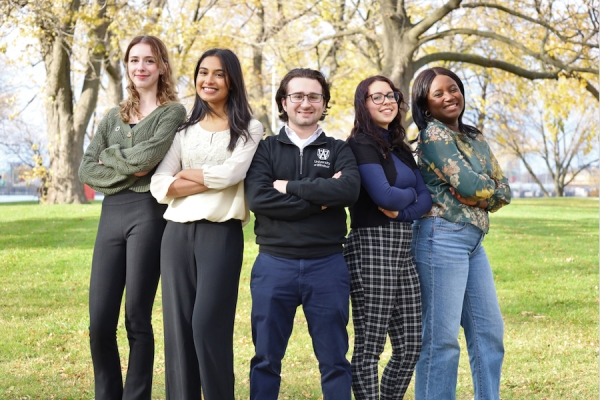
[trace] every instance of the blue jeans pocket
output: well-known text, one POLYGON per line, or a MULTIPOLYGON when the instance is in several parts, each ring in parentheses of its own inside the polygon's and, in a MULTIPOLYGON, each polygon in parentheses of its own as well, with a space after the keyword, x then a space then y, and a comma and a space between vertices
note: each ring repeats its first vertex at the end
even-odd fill
POLYGON ((458 223, 447 221, 446 219, 437 217, 435 220, 434 225, 434 230, 444 231, 449 232, 459 232, 464 230, 469 227, 470 223, 462 222, 458 223))

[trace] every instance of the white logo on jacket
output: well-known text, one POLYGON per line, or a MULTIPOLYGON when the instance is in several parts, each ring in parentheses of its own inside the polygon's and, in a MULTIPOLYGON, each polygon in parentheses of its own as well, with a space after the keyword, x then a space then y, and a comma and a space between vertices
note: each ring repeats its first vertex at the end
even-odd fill
POLYGON ((317 149, 317 155, 320 160, 326 160, 328 159, 330 154, 330 150, 322 148, 318 148, 320 149, 317 149))

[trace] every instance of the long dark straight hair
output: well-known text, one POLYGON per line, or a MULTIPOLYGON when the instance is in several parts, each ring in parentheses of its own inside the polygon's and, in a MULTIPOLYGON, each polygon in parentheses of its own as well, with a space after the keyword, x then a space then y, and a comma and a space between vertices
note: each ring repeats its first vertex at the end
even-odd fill
MULTIPOLYGON (((204 52, 197 62, 194 72, 194 86, 196 86, 197 78, 201 63, 206 57, 215 56, 219 58, 225 74, 226 83, 229 90, 225 105, 225 110, 228 119, 230 130, 230 140, 227 150, 233 151, 239 138, 242 137, 245 142, 249 137, 248 126, 252 118, 252 110, 249 104, 242 71, 238 57, 230 49, 220 49, 216 48, 204 52)), ((216 115, 215 112, 208 103, 201 99, 196 90, 195 102, 189 117, 178 129, 180 131, 199 122, 208 114, 216 115)))
POLYGON ((402 157, 402 161, 413 168, 417 168, 411 147, 405 142, 406 134, 404 127, 402 126, 401 111, 407 112, 407 106, 402 93, 394 84, 391 80, 384 76, 376 75, 367 78, 360 82, 356 88, 354 102, 355 114, 354 125, 348 138, 356 138, 357 134, 362 133, 374 141, 378 146, 382 154, 386 156, 394 149, 398 149, 402 157), (388 83, 393 92, 399 93, 398 108, 398 113, 388 126, 389 136, 389 144, 377 131, 381 129, 374 121, 367 107, 366 102, 371 100, 367 98, 369 86, 378 81, 388 83))
MULTIPOLYGON (((466 105, 466 99, 464 86, 462 81, 454 72, 442 67, 432 67, 424 70, 418 75, 413 84, 412 89, 412 93, 411 106, 413 119, 419 130, 423 130, 433 118, 425 114, 428 110, 428 95, 433 81, 437 75, 444 75, 449 77, 455 81, 461 92, 466 105)), ((465 108, 463 104, 463 109, 458 118, 459 132, 465 134, 472 138, 481 133, 476 127, 464 124, 462 120, 465 108)))

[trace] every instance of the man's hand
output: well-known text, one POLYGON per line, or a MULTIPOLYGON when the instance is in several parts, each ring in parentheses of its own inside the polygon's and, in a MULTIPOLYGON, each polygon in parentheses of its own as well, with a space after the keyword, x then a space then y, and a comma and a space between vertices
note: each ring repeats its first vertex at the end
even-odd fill
POLYGON ((281 193, 285 194, 288 181, 286 180, 277 180, 273 182, 273 187, 281 193))
MULTIPOLYGON (((273 182, 273 187, 281 193, 285 194, 288 181, 286 180, 277 180, 273 182)), ((342 175, 342 171, 339 171, 333 175, 332 178, 337 179, 342 175)), ((322 211, 328 208, 325 206, 321 206, 322 211)))
POLYGON ((378 207, 379 210, 385 215, 389 218, 395 219, 398 216, 399 212, 397 211, 386 210, 381 207, 378 207))

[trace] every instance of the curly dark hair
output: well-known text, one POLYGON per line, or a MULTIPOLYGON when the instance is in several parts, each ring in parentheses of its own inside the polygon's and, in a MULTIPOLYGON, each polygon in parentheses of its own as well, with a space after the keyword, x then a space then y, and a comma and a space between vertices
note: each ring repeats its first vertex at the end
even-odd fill
POLYGON ((402 118, 401 111, 407 112, 408 108, 403 95, 399 88, 395 86, 393 82, 385 76, 378 75, 369 77, 360 82, 357 87, 355 93, 354 102, 355 114, 354 125, 348 138, 356 138, 357 134, 364 134, 377 144, 382 154, 386 155, 395 148, 398 149, 403 156, 402 161, 416 169, 416 165, 412 156, 412 150, 406 142, 406 133, 402 123, 402 118), (379 81, 384 82, 389 84, 392 91, 399 94, 398 107, 398 113, 388 126, 389 136, 389 142, 383 139, 378 130, 380 129, 371 116, 366 104, 369 100, 367 96, 369 88, 373 83, 379 81))

